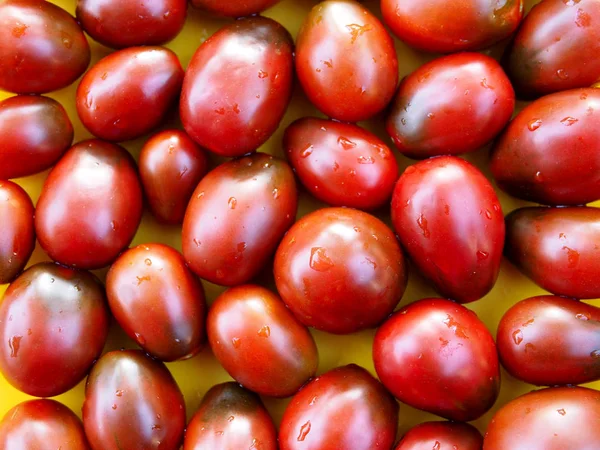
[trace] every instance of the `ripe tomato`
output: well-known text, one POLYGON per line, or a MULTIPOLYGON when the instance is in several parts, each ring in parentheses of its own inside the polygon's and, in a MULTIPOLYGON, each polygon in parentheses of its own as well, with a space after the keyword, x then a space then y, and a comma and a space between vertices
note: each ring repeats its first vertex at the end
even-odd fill
POLYGON ((279 0, 235 0, 231 1, 213 0, 191 0, 191 4, 196 7, 203 9, 214 14, 236 18, 246 16, 250 16, 260 12, 270 7, 279 2, 279 0))
POLYGON ((479 431, 474 427, 466 423, 452 422, 444 422, 426 422, 414 427, 407 432, 395 448, 395 450, 422 450, 426 449, 443 450, 481 450, 483 445, 483 438, 479 431))

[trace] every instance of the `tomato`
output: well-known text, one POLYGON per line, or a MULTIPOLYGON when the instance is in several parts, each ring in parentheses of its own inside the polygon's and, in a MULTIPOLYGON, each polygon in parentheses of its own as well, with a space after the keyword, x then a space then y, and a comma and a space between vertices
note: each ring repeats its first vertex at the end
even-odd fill
POLYGON ((107 275, 106 286, 109 305, 115 318, 126 333, 151 355, 165 361, 191 358, 202 348, 205 340, 205 326, 206 304, 202 285, 186 266, 181 254, 172 248, 162 244, 146 244, 127 250, 113 263, 107 275))
POLYGON ((421 450, 425 449, 444 450, 481 450, 483 445, 483 438, 479 431, 474 427, 466 423, 450 422, 426 422, 418 425, 409 430, 395 448, 395 450, 421 450))
POLYGON ((119 146, 98 140, 87 140, 74 145, 51 171, 44 184, 37 206, 35 226, 39 242, 51 258, 63 264, 89 269, 101 268, 110 264, 131 241, 140 223, 142 211, 142 193, 133 158, 126 150, 119 146))
POLYGON ((50 263, 40 263, 29 268, 9 286, 0 305, 0 370, 8 382, 18 389, 30 395, 42 397, 51 397, 64 393, 79 383, 102 352, 108 333, 109 316, 103 287, 95 276, 89 272, 74 270, 50 263))
POLYGON ((498 358, 493 338, 483 322, 479 320, 476 314, 463 306, 445 299, 423 299, 405 307, 390 317, 377 331, 373 345, 373 358, 378 377, 389 391, 401 401, 418 409, 424 410, 451 420, 470 421, 478 418, 491 408, 498 396, 500 387, 500 375, 498 358))
POLYGON ((88 450, 89 448, 81 422, 77 416, 65 406, 53 400, 45 399, 38 399, 20 403, 9 410, 0 424, 0 447, 4 450, 38 450, 55 449, 88 450))
POLYGON ((179 448, 183 438, 185 423, 185 409, 184 398, 175 381, 165 365, 144 355, 141 351, 132 350, 110 352, 102 356, 94 366, 88 378, 82 412, 85 431, 93 450, 154 449, 174 450, 179 448))
POLYGON ((81 29, 73 17, 61 8, 47 1, 31 0, 3 0, 0 4, 0 89, 21 94, 43 93, 60 89, 71 84, 87 69, 91 57, 89 45, 81 29))
POLYGON ((274 272, 277 288, 284 302, 303 324, 332 333, 345 334, 376 326, 388 316, 400 301, 407 284, 407 268, 402 251, 392 231, 377 218, 361 211, 343 208, 324 208, 316 211, 300 219, 285 236, 276 253, 274 267, 274 272))
POLYGON ((33 204, 27 193, 18 185, 12 182, 0 180, 0 217, 2 218, 0 238, 0 284, 5 284, 14 280, 27 264, 35 247, 34 212, 33 204))
POLYGON ((170 50, 162 47, 131 47, 108 55, 95 64, 83 77, 77 89, 76 104, 78 115, 83 124, 91 133, 100 138, 111 141, 125 141, 139 137, 149 132, 160 124, 170 107, 174 105, 181 89, 184 73, 176 54, 170 50))
POLYGON ((523 17, 524 1, 520 0, 435 0, 424 2, 416 2, 412 0, 381 0, 381 9, 384 21, 400 39, 416 49, 429 52, 448 53, 481 49, 492 45, 510 36, 517 28, 523 17))
POLYGON ((306 449, 317 450, 369 450, 377 448, 388 449, 393 445, 396 436, 398 417, 398 405, 380 383, 361 367, 354 365, 348 365, 330 371, 314 379, 292 398, 284 413, 279 433, 280 450, 306 449))
POLYGON ((184 220, 182 238, 183 254, 190 268, 201 277, 213 283, 229 286, 243 284, 256 276, 274 252, 282 237, 295 220, 297 205, 297 190, 292 170, 284 161, 265 154, 257 154, 224 163, 206 175, 198 185, 188 206, 184 220))
POLYGON ((595 110, 600 100, 600 89, 578 89, 553 94, 540 98, 523 109, 509 125, 498 141, 492 153, 491 169, 499 187, 515 197, 539 203, 554 205, 580 205, 600 199, 600 110, 595 110))
POLYGON ((386 121, 386 130, 401 153, 411 158, 419 159, 446 154, 457 154, 475 151, 488 143, 500 133, 511 118, 515 104, 515 94, 508 78, 498 63, 490 57, 477 53, 461 53, 436 59, 422 66, 402 80, 386 121))
POLYGON ((559 387, 535 391, 520 397, 503 406, 494 416, 487 430, 484 440, 483 450, 563 450, 567 449, 588 450, 596 450, 600 436, 600 430, 597 425, 600 418, 600 392, 580 387, 559 387))
POLYGON ((141 151, 139 161, 140 176, 149 205, 155 217, 161 222, 173 224, 182 223, 186 208, 194 190, 199 182, 208 170, 208 160, 206 155, 185 132, 178 130, 166 130, 153 135, 144 145, 141 151))
POLYGON ((294 122, 286 129, 284 137, 284 148, 288 158, 300 180, 309 192, 318 199, 335 206, 347 206, 360 209, 375 209, 384 205, 390 199, 394 185, 398 177, 398 166, 393 154, 386 144, 373 134, 355 125, 314 118, 303 118, 294 122))
POLYGON ((392 200, 392 221, 402 244, 419 270, 431 281, 440 293, 462 303, 478 300, 489 292, 496 282, 499 273, 505 234, 504 218, 499 201, 491 184, 477 168, 464 160, 451 156, 443 156, 420 162, 407 168, 396 185, 392 200))
POLYGON ((230 157, 240 156, 256 150, 274 133, 285 113, 291 97, 293 77, 293 41, 288 31, 278 23, 268 18, 254 17, 235 22, 219 30, 200 46, 194 55, 186 72, 181 95, 180 108, 181 121, 189 135, 202 146, 219 155, 230 157))
POLYGON ((232 450, 244 449, 259 450, 277 450, 277 435, 275 427, 271 418, 257 395, 232 382, 215 385, 205 395, 199 408, 188 425, 186 431, 183 450, 200 450, 209 449, 232 450))
POLYGON ((191 4, 196 7, 200 8, 217 15, 223 16, 227 16, 235 18, 239 17, 248 16, 258 13, 272 6, 281 0, 231 0, 224 2, 221 0, 191 0, 191 4))
POLYGON ((296 54, 296 71, 301 84, 310 101, 320 110, 331 118, 343 121, 356 122, 370 118, 385 108, 392 98, 398 82, 398 63, 393 41, 379 20, 358 2, 350 0, 328 0, 315 5, 307 16, 298 34, 296 54))
POLYGON ((72 143, 74 134, 73 126, 64 108, 52 98, 33 96, 16 96, 0 101, 0 140, 2 147, 0 154, 0 179, 18 178, 31 175, 46 170, 56 163, 72 143))
POLYGON ((178 35, 184 25, 187 11, 187 5, 186 0, 142 0, 138 2, 123 2, 112 0, 77 0, 76 17, 86 32, 95 40, 106 46, 114 48, 122 48, 143 45, 157 45, 166 43, 178 35))

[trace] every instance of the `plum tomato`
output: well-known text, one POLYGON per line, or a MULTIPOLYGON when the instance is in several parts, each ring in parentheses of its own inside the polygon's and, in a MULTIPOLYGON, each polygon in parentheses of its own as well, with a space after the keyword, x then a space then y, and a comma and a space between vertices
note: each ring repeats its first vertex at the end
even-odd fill
POLYGON ((86 269, 102 268, 110 264, 132 240, 140 222, 142 213, 142 192, 134 160, 123 147, 98 140, 87 140, 74 145, 51 171, 44 184, 37 206, 35 222, 36 231, 40 244, 52 259, 63 264, 86 269))
POLYGON ((185 132, 173 129, 162 131, 152 136, 143 146, 139 158, 139 168, 141 181, 152 213, 161 222, 172 224, 178 224, 182 223, 188 203, 196 186, 208 170, 208 159, 206 155, 185 132))
POLYGON ((254 450, 277 450, 277 432, 270 416, 257 395, 241 387, 237 383, 227 382, 212 387, 203 398, 199 408, 192 418, 186 429, 183 450, 206 450, 210 449, 229 450, 249 449, 254 450))
POLYGON ((3 0, 0 4, 0 89, 20 94, 45 93, 63 88, 74 82, 88 67, 91 56, 90 49, 84 33, 71 15, 56 5, 48 1, 30 0, 3 0))
POLYGON ((18 185, 12 182, 0 180, 0 213, 1 227, 0 240, 0 285, 8 283, 14 280, 27 264, 31 256, 35 246, 34 213, 33 203, 27 193, 18 185))
POLYGON ((271 256, 285 233, 294 222, 297 210, 298 196, 293 172, 286 162, 263 153, 260 153, 224 163, 207 174, 199 183, 188 206, 183 224, 182 240, 183 254, 190 268, 202 278, 217 284, 231 286, 245 283, 258 274, 271 256))
POLYGON ((192 357, 201 349, 205 341, 205 327, 206 305, 203 288, 199 281, 187 267, 180 253, 168 246, 161 244, 144 244, 126 251, 113 263, 107 275, 106 288, 109 306, 115 318, 124 331, 152 356, 164 361, 173 361, 192 357))
POLYGON ((500 388, 500 367, 493 337, 475 313, 461 305, 445 299, 424 299, 404 307, 389 318, 378 330, 374 338, 373 349, 374 364, 379 378, 389 391, 401 401, 416 408, 456 421, 470 421, 478 418, 490 409, 497 399, 500 388))
POLYGON ((402 251, 392 231, 379 219, 362 211, 344 208, 324 208, 316 211, 302 218, 288 232, 277 250, 274 265, 274 272, 277 289, 285 303, 301 322, 309 326, 332 333, 345 334, 376 326, 388 316, 400 301, 407 284, 407 268, 402 251))
POLYGON ((109 352, 101 357, 92 369, 88 378, 82 412, 84 429, 93 450, 149 449, 174 450, 179 449, 182 442, 186 418, 183 395, 169 371, 164 364, 151 358, 136 350, 126 350, 109 352))
POLYGON ((306 18, 297 36, 296 69, 299 80, 306 94, 312 103, 327 116, 341 121, 354 122, 368 119, 384 109, 392 98, 398 82, 398 62, 393 41, 381 22, 364 6, 354 0, 326 0, 314 6, 306 18))
POLYGON ((381 0, 381 9, 384 21, 395 35, 412 47, 423 51, 441 53, 449 53, 472 50, 478 50, 492 45, 510 36, 518 27, 523 17, 524 0, 431 0, 427 1, 401 0, 381 0))
POLYGON ((0 305, 0 370, 11 385, 30 395, 41 397, 52 397, 68 391, 82 380, 101 353, 108 334, 109 316, 104 290, 99 280, 89 272, 70 269, 51 263, 40 263, 29 268, 9 286, 0 305))
POLYGON ((256 285, 244 285, 229 289, 219 296, 210 309, 207 320, 208 338, 215 357, 233 378, 243 386, 259 394, 277 397, 286 397, 294 394, 317 371, 318 359, 317 347, 308 329, 297 320, 281 301, 279 297, 267 289, 256 285))
POLYGON ((74 134, 73 126, 64 108, 56 101, 48 97, 34 96, 16 96, 0 101, 0 140, 2 147, 0 154, 0 179, 18 178, 35 174, 49 168, 56 163, 72 143, 74 134))
POLYGON ((170 107, 174 106, 181 89, 184 73, 176 54, 167 48, 147 46, 149 47, 130 47, 110 54, 99 61, 84 75, 77 89, 76 98, 77 112, 82 123, 94 136, 110 141, 125 141, 139 137, 149 132, 161 123, 170 107))
POLYGON ((371 374, 361 367, 352 364, 334 369, 314 379, 292 398, 284 413, 279 432, 279 442, 281 450, 309 449, 314 450, 354 450, 391 449, 396 437, 399 407, 393 398, 371 374))
POLYGON ((89 450, 89 446, 80 420, 70 409, 58 402, 48 399, 37 399, 23 402, 9 410, 0 424, 0 447, 4 450, 44 450, 48 449, 89 450))
POLYGON ((196 7, 217 15, 236 18, 253 15, 262 11, 278 3, 281 0, 230 0, 226 1, 220 0, 191 0, 191 4, 196 7))
POLYGON ((483 445, 483 438, 480 432, 474 427, 466 423, 439 421, 422 423, 414 427, 407 432, 395 448, 395 450, 422 450, 426 449, 443 450, 481 450, 483 445))
POLYGON ((600 107, 600 89, 589 88, 572 90, 548 95, 537 100, 525 107, 513 120, 498 140, 492 153, 491 164, 492 173, 499 187, 513 196, 534 202, 552 205, 579 205, 592 202, 600 199, 600 107))
POLYGON ((442 156, 423 161, 408 167, 397 182, 392 199, 392 222, 402 244, 419 270, 430 280, 441 294, 462 303, 478 300, 489 292, 496 282, 500 269, 505 233, 505 225, 500 203, 492 185, 477 168, 464 160, 453 156, 442 156))
POLYGON ((502 131, 511 118, 515 104, 515 94, 508 78, 499 64, 491 57, 478 53, 461 53, 436 59, 422 66, 402 80, 386 120, 386 129, 399 151, 410 158, 419 159, 446 154, 459 154, 475 151, 491 141, 502 131))
POLYGON ((218 31, 202 44, 195 53, 186 72, 181 95, 180 108, 181 121, 186 131, 198 144, 221 156, 232 157, 240 156, 256 150, 274 133, 285 113, 291 97, 294 70, 293 61, 293 41, 291 35, 282 25, 268 18, 253 17, 233 22, 218 31))
POLYGON ((379 208, 389 201, 398 175, 398 166, 393 154, 386 144, 375 135, 356 125, 308 117, 297 120, 286 129, 284 137, 284 146, 288 159, 302 183, 313 196, 333 206, 344 206, 369 210, 379 208))

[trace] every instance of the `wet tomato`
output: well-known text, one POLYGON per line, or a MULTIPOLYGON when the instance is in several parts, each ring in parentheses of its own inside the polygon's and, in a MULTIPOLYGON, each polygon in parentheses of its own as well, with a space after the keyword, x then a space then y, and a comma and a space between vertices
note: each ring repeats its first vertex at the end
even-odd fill
POLYGON ((465 423, 437 421, 439 422, 426 422, 416 426, 409 430, 395 448, 395 450, 421 450, 425 449, 444 450, 481 450, 483 445, 483 438, 479 431, 474 427, 465 423))
POLYGON ((142 193, 133 158, 123 147, 98 140, 87 140, 74 145, 51 171, 44 184, 37 206, 35 225, 39 242, 51 258, 63 264, 89 269, 101 268, 111 263, 131 241, 140 223, 142 211, 142 193))
POLYGON ((491 408, 498 396, 500 387, 500 375, 498 358, 493 338, 483 322, 479 320, 476 314, 463 306, 445 299, 424 299, 408 305, 392 316, 379 328, 375 336, 373 347, 374 364, 379 378, 389 391, 401 401, 418 409, 424 410, 451 420, 470 421, 479 417, 491 408))
POLYGON ((515 94, 508 78, 499 64, 493 58, 477 53, 461 53, 440 58, 424 65, 402 80, 386 122, 386 128, 394 143, 401 153, 411 158, 419 159, 446 154, 459 154, 475 151, 488 143, 501 132, 512 116, 515 104, 515 94))
POLYGON ((291 96, 293 76, 293 41, 288 31, 278 23, 268 18, 254 17, 237 21, 221 29, 201 45, 194 55, 186 72, 180 103, 180 116, 186 131, 197 143, 215 153, 229 157, 240 156, 256 150, 275 132, 287 108, 291 96))
POLYGON ((478 300, 489 292, 496 282, 499 273, 505 234, 504 218, 499 201, 492 185, 476 167, 458 157, 443 156, 420 162, 407 168, 396 185, 392 200, 392 220, 401 242, 417 267, 435 286, 440 293, 462 303, 478 300))
POLYGON ((33 266, 20 275, 9 287, 0 306, 0 370, 8 382, 18 389, 30 395, 42 397, 52 397, 63 393, 72 388, 82 380, 101 353, 108 333, 109 316, 103 287, 95 276, 88 272, 70 269, 51 263, 42 263, 33 266))
POLYGON ((284 147, 289 160, 302 183, 313 196, 331 205, 371 210, 382 206, 390 199, 398 174, 397 163, 391 150, 378 137, 359 126, 315 118, 304 118, 296 121, 285 130, 284 147))
POLYGON ((348 0, 327 0, 316 5, 307 16, 297 37, 296 63, 297 75, 307 96, 314 105, 329 117, 343 121, 354 122, 368 119, 385 108, 392 98, 398 82, 398 63, 393 41, 379 20, 365 7, 356 1, 348 0))
POLYGON ((191 0, 191 4, 196 7, 200 8, 217 15, 231 17, 235 18, 252 15, 260 12, 272 6, 281 0, 235 0, 231 1, 213 0, 191 0))

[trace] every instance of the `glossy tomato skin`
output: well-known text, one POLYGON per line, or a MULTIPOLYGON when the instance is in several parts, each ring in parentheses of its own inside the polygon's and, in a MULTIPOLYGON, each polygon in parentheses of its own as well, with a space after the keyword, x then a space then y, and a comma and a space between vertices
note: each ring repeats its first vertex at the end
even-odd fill
POLYGON ((27 264, 35 247, 34 210, 33 204, 27 193, 18 185, 9 181, 0 181, 0 215, 2 219, 0 238, 0 285, 8 283, 14 280, 27 264))
POLYGON ((2 151, 0 155, 0 179, 18 178, 34 174, 50 168, 72 144, 74 133, 72 124, 64 108, 56 101, 48 97, 34 96, 14 96, 0 102, 0 140, 2 144, 2 151))
POLYGON ((461 159, 453 156, 443 156, 423 161, 408 167, 397 182, 392 199, 392 222, 402 244, 419 270, 432 281, 439 293, 461 303, 475 301, 487 294, 495 284, 499 273, 505 234, 505 225, 500 203, 492 185, 476 167, 461 159))
POLYGON ((102 356, 94 366, 88 378, 82 412, 84 429, 93 450, 113 450, 147 448, 171 450, 179 449, 183 438, 185 423, 185 407, 183 395, 172 376, 164 364, 148 357, 140 351, 134 350, 110 352, 102 356))
POLYGON ((492 153, 491 164, 492 173, 499 187, 511 195, 526 200, 549 205, 580 205, 600 199, 600 111, 597 107, 600 97, 600 90, 591 88, 556 93, 541 98, 528 105, 513 120, 498 140, 492 153))
POLYGON ((474 427, 466 423, 438 421, 436 422, 427 422, 419 424, 408 431, 403 437, 394 450, 421 450, 425 449, 446 450, 481 450, 483 445, 483 438, 480 432, 474 427))
POLYGON ((559 387, 534 391, 524 395, 506 404, 494 415, 485 435, 483 450, 562 450, 566 449, 595 450, 600 436, 600 430, 597 425, 600 420, 600 392, 582 387, 559 387))
POLYGON ((279 432, 280 450, 310 449, 315 450, 368 450, 377 448, 388 449, 393 445, 396 436, 399 406, 391 396, 371 374, 361 367, 352 364, 334 369, 314 379, 292 398, 284 413, 279 432))
POLYGON ((278 3, 281 0, 258 0, 230 1, 224 2, 221 0, 191 0, 191 4, 196 7, 220 16, 224 16, 236 18, 253 15, 262 11, 278 3))
POLYGON ((381 207, 390 199, 398 174, 397 162, 388 146, 375 135, 356 125, 309 117, 297 120, 286 129, 284 137, 284 147, 288 159, 302 183, 313 196, 333 206, 344 206, 369 210, 381 207))
POLYGON ((402 80, 386 120, 386 130, 401 153, 408 157, 418 159, 447 154, 459 154, 475 151, 488 143, 501 132, 512 116, 515 104, 515 94, 508 78, 499 64, 491 57, 478 53, 459 53, 434 60, 422 66, 402 80))
POLYGON ((68 391, 82 380, 101 353, 108 333, 109 316, 104 290, 98 279, 92 273, 70 269, 51 263, 40 263, 29 268, 8 287, 0 307, 0 370, 11 385, 30 395, 41 397, 52 397, 68 391))
POLYGON ((202 286, 199 281, 186 266, 181 254, 172 248, 162 244, 145 244, 127 250, 113 263, 107 275, 106 286, 108 301, 112 314, 124 331, 152 356, 164 361, 171 361, 190 358, 200 351, 205 341, 205 328, 206 304, 202 286))
POLYGON ((265 154, 256 154, 222 164, 204 177, 198 185, 187 208, 183 226, 182 238, 183 254, 190 268, 202 278, 217 284, 231 286, 245 283, 256 276, 274 252, 283 235, 294 222, 297 209, 298 195, 292 170, 284 161, 265 154))
POLYGON ((180 116, 185 129, 198 144, 221 156, 232 157, 240 156, 256 150, 275 132, 287 108, 291 97, 293 78, 293 40, 289 33, 282 25, 268 18, 253 17, 234 22, 218 31, 200 46, 194 55, 186 72, 180 103, 180 116), (240 60, 239 54, 246 55, 240 60))
POLYGON ((0 89, 19 94, 29 94, 50 92, 70 85, 87 69, 91 57, 89 45, 83 32, 73 17, 64 10, 50 2, 35 0, 5 0, 0 5, 0 89))
POLYGON ((89 445, 85 436, 82 424, 78 417, 67 407, 56 401, 47 399, 37 399, 23 402, 9 410, 0 424, 0 447, 4 450, 37 450, 54 449, 89 450, 89 445))
POLYGON ((140 153, 139 164, 140 175, 146 196, 153 214, 161 222, 172 224, 182 223, 188 203, 198 183, 208 171, 208 159, 206 155, 185 132, 173 129, 162 131, 152 136, 144 145, 140 153))
POLYGON ((479 320, 476 314, 463 306, 445 299, 423 299, 405 307, 390 317, 378 330, 375 336, 373 347, 374 364, 379 378, 389 391, 401 401, 419 409, 456 421, 470 421, 479 417, 491 408, 498 396, 500 387, 500 375, 498 358, 493 338, 483 322, 479 320))
POLYGON ((167 48, 147 46, 149 47, 132 47, 115 52, 103 58, 90 69, 82 79, 77 89, 76 104, 78 115, 85 127, 93 134, 99 138, 111 141, 125 141, 139 137, 147 133, 160 124, 170 107, 174 105, 181 88, 184 72, 176 54, 167 48))
POLYGON ((114 261, 118 255, 131 241, 140 223, 142 211, 142 194, 134 160, 126 150, 119 146, 98 140, 87 140, 74 145, 51 171, 44 184, 37 206, 35 225, 39 242, 51 258, 63 264, 86 269, 94 269, 104 267, 114 261))

